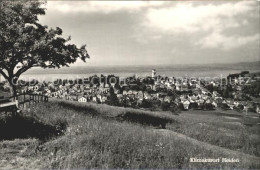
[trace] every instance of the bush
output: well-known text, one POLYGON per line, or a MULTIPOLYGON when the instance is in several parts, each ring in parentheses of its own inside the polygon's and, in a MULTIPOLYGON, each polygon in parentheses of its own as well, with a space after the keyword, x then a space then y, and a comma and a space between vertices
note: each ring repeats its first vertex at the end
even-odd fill
POLYGON ((163 102, 161 105, 161 109, 164 111, 168 111, 170 108, 171 104, 167 102, 163 102))
POLYGON ((141 107, 146 108, 151 108, 152 106, 152 101, 150 100, 143 99, 141 106, 141 107))

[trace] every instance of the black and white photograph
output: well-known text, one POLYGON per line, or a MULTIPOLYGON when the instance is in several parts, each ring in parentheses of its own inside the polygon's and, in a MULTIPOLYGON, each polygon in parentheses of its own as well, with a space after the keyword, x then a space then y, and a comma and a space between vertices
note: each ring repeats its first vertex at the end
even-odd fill
POLYGON ((260 0, 180 0, 176 1, 132 0, 99 1, 95 0, 0 0, 0 170, 17 169, 260 169, 260 0))

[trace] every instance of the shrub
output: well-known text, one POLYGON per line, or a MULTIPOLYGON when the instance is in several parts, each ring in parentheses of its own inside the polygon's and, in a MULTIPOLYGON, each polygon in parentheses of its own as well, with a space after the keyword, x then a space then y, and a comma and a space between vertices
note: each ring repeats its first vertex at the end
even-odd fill
POLYGON ((168 102, 162 102, 161 107, 162 110, 164 111, 168 111, 170 108, 171 104, 168 102))

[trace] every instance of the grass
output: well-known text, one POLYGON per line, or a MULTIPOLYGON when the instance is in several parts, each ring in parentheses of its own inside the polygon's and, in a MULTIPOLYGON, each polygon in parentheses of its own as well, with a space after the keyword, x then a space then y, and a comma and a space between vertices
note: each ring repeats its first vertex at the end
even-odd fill
MULTIPOLYGON (((259 158, 252 153, 246 155, 242 152, 228 151, 220 146, 213 149, 206 143, 200 141, 204 141, 209 143, 211 137, 211 143, 215 142, 217 137, 215 133, 219 128, 230 129, 229 133, 236 136, 235 132, 242 130, 236 128, 236 124, 228 126, 223 123, 217 123, 210 125, 211 129, 203 125, 199 125, 199 118, 195 119, 195 115, 189 116, 190 113, 183 113, 179 116, 173 115, 166 113, 142 111, 129 108, 118 108, 105 105, 85 104, 70 102, 50 101, 49 103, 39 104, 32 107, 23 113, 22 117, 30 117, 51 127, 57 127, 57 125, 66 125, 66 129, 63 130, 64 135, 49 138, 47 141, 32 137, 25 139, 5 140, 0 142, 1 153, 0 169, 2 168, 55 168, 69 169, 76 168, 256 168, 260 167, 258 162, 259 158), (188 161, 191 157, 204 158, 236 158, 240 159, 240 163, 192 163, 188 161), (147 120, 168 120, 165 133, 158 132, 157 125, 150 124, 146 124, 147 120), (171 129, 191 136, 197 130, 199 130, 198 134, 193 136, 194 140, 191 140, 179 137, 170 133, 171 129), (148 119, 144 120, 133 121, 144 116, 148 119), (203 135, 208 135, 208 140, 202 140, 203 135), (201 131, 203 127, 210 130, 201 131), (195 123, 193 126, 187 126, 190 124, 195 123), (212 129, 213 133, 207 133, 212 129), (194 139, 201 139, 198 141, 194 139)), ((214 119, 208 119, 209 115, 202 114, 208 122, 214 122, 214 119)), ((221 122, 221 116, 215 122, 221 122)), ((235 141, 231 138, 229 143, 235 141)), ((198 112, 196 117, 201 117, 198 112)), ((257 129, 252 134, 257 133, 257 129)), ((219 135, 223 132, 219 132, 219 135)))
POLYGON ((66 123, 62 121, 57 120, 56 122, 49 122, 47 123, 43 122, 35 117, 33 117, 26 115, 20 116, 22 115, 16 115, 15 117, 8 115, 9 116, 5 116, 0 119, 0 140, 10 140, 18 138, 37 138, 41 140, 47 140, 53 136, 62 135, 66 127, 66 123))
MULTIPOLYGON (((192 111, 181 115, 177 118, 178 124, 169 124, 168 129, 181 133, 201 141, 229 149, 257 156, 260 156, 260 127, 256 123, 254 119, 247 117, 242 116, 244 115, 233 115, 233 120, 230 113, 226 114, 230 116, 224 116, 224 113, 217 114, 218 110, 215 114, 209 111, 204 111, 202 114, 201 111, 192 111), (251 124, 251 126, 245 126, 245 120, 247 124, 249 121, 255 124, 251 124)), ((241 114, 240 112, 235 114, 241 114)), ((257 121, 259 122, 259 118, 257 121)))
MULTIPOLYGON (((232 150, 239 151, 257 156, 260 156, 260 126, 255 124, 260 120, 247 117, 242 113, 231 111, 223 111, 221 110, 211 111, 191 110, 187 112, 183 112, 179 117, 169 112, 152 112, 130 108, 121 108, 105 105, 101 105, 90 103, 78 103, 67 101, 56 101, 61 107, 72 108, 81 111, 86 111, 89 113, 103 117, 118 118, 117 120, 126 120, 144 125, 148 125, 165 128, 178 132, 196 139, 205 142, 232 150), (253 122, 253 126, 246 126, 243 124, 249 124, 253 122)), ((258 116, 253 113, 248 113, 252 116, 258 116)))
POLYGON ((152 112, 146 111, 130 108, 124 108, 111 106, 107 105, 103 105, 91 103, 82 103, 67 101, 55 100, 53 101, 61 107, 70 109, 95 116, 101 117, 107 119, 115 119, 121 121, 129 121, 135 123, 160 127, 165 128, 167 123, 172 123, 175 121, 175 117, 170 114, 166 114, 162 112, 152 112))

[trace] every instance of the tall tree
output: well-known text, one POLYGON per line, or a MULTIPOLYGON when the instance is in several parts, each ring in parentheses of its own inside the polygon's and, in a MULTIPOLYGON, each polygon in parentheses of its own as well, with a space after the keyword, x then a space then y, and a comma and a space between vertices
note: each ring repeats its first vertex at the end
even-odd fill
POLYGON ((115 95, 114 89, 111 85, 109 92, 110 96, 109 94, 109 105, 116 106, 120 105, 119 104, 119 101, 116 94, 115 95))
POLYGON ((45 2, 34 0, 13 1, 0 1, 0 74, 10 83, 12 95, 17 95, 16 83, 21 75, 32 67, 53 68, 59 68, 63 66, 67 66, 72 63, 73 63, 79 58, 84 61, 89 57, 85 44, 79 48, 74 44, 69 44, 70 38, 66 39, 62 38, 62 29, 58 27, 54 29, 40 24, 38 18, 39 15, 45 15, 45 9, 42 7, 45 2))

